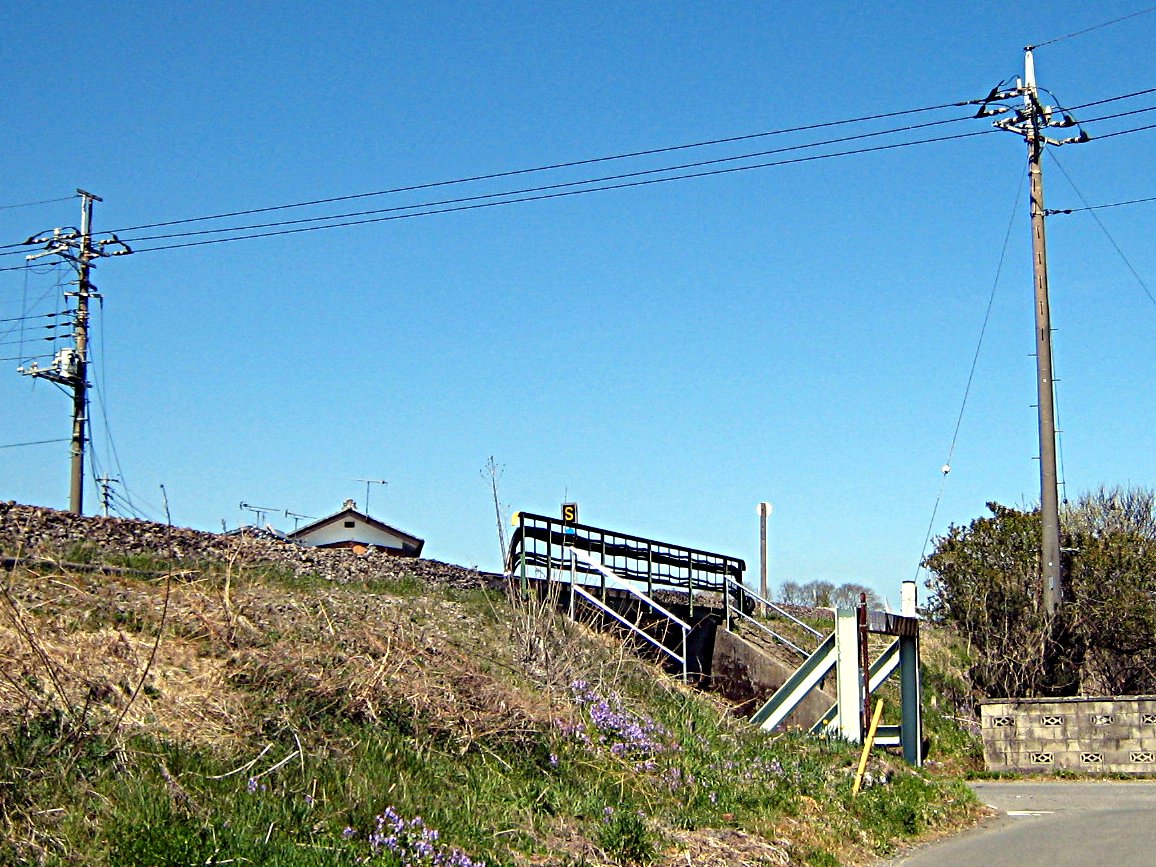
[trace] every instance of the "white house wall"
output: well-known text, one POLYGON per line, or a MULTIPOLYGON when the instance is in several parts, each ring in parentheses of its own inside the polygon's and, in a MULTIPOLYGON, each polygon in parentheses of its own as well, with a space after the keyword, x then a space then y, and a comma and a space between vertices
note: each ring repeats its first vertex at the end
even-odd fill
POLYGON ((403 538, 381 530, 358 519, 341 519, 316 529, 300 539, 310 546, 320 546, 348 542, 354 542, 399 550, 404 547, 403 538), (354 523, 353 527, 343 526, 350 521, 354 523))

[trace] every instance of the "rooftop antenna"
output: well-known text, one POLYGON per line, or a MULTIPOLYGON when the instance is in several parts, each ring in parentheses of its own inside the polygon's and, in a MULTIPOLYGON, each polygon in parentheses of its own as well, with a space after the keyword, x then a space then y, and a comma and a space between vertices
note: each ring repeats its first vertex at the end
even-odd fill
POLYGON ((271 507, 265 507, 253 505, 242 501, 238 506, 243 510, 247 510, 253 512, 257 518, 257 527, 263 527, 265 523, 265 517, 268 512, 282 511, 271 507))
POLYGON ((357 479, 353 481, 364 482, 366 486, 365 509, 365 515, 369 518, 369 502, 370 486, 373 484, 378 484, 384 486, 388 484, 388 481, 376 479, 357 479))
POLYGON ((288 518, 293 518, 294 522, 294 533, 297 532, 299 520, 303 519, 312 520, 316 519, 310 516, 293 512, 288 510, 284 510, 284 515, 288 518))

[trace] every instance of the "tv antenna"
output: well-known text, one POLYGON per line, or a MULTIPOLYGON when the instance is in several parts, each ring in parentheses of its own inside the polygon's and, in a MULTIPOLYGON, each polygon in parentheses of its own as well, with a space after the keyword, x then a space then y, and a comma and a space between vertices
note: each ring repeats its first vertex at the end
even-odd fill
POLYGON ((364 482, 366 486, 365 509, 365 515, 369 518, 369 504, 370 486, 376 484, 384 486, 388 484, 388 481, 376 479, 357 479, 353 481, 364 482))
POLYGON ((271 512, 280 511, 282 510, 270 507, 257 506, 241 501, 239 507, 243 510, 252 511, 255 515, 258 527, 263 527, 265 523, 265 516, 271 512))

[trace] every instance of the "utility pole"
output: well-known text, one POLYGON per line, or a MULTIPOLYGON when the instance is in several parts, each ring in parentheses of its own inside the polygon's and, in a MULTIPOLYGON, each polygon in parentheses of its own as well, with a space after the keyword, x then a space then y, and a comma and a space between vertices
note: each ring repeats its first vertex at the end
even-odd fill
POLYGON ((96 479, 100 489, 101 495, 102 511, 103 517, 108 517, 111 498, 111 484, 119 482, 119 479, 113 478, 106 475, 102 475, 96 479))
POLYGON ((767 520, 773 510, 769 502, 760 502, 757 507, 757 513, 760 519, 760 586, 759 593, 764 600, 769 600, 768 571, 767 530, 767 520))
POLYGON ((60 351, 48 368, 41 368, 34 363, 18 372, 35 377, 47 379, 72 392, 72 434, 70 440, 70 485, 69 512, 83 514, 84 455, 87 442, 87 388, 89 299, 99 296, 90 280, 92 261, 99 257, 130 254, 132 250, 113 235, 97 242, 93 242, 91 229, 94 203, 103 200, 98 196, 77 188, 82 203, 80 228, 56 229, 28 239, 24 244, 44 244, 44 251, 25 257, 30 261, 52 254, 69 263, 77 273, 76 290, 65 295, 77 299, 73 322, 73 348, 60 351))
POLYGON ((1041 104, 1036 80, 1032 45, 1025 48, 1025 76, 1015 90, 1001 93, 993 91, 977 116, 999 115, 1011 109, 1004 106, 989 108, 988 102, 1022 95, 1022 106, 1009 117, 994 122, 996 127, 1022 135, 1027 143, 1034 284, 1038 413, 1042 538, 1041 551, 1042 603, 1050 617, 1063 600, 1063 584, 1061 572, 1059 508, 1052 358, 1052 335, 1047 266, 1044 196, 1041 160, 1045 146, 1085 142, 1089 137, 1081 130, 1078 136, 1057 140, 1044 136, 1045 129, 1078 126, 1078 122, 1068 113, 1060 111, 1058 118, 1053 107, 1041 104))

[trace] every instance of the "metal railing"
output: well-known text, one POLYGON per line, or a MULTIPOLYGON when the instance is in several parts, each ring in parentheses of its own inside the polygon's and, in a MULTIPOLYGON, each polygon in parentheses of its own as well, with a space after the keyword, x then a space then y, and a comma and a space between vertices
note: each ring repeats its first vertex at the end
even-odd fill
POLYGON ((763 621, 747 613, 748 603, 751 610, 755 610, 755 606, 763 606, 764 610, 771 611, 792 622, 816 639, 822 640, 823 634, 775 603, 768 600, 742 583, 728 577, 726 581, 728 591, 724 595, 728 629, 734 617, 750 623, 773 639, 805 658, 810 655, 810 651, 806 650, 785 636, 778 633, 763 621), (736 591, 737 604, 732 604, 732 590, 736 591))
POLYGON ((578 595, 611 616, 681 665, 683 681, 688 679, 688 640, 692 627, 664 606, 625 582, 611 570, 584 553, 571 548, 570 617, 575 617, 574 600, 578 595), (579 560, 602 576, 605 585, 627 593, 665 618, 668 622, 678 626, 681 632, 681 655, 646 632, 637 622, 633 623, 582 587, 574 582, 575 567, 579 560))
MULTIPOLYGON (((565 580, 564 574, 571 566, 568 552, 572 549, 594 556, 620 579, 645 588, 645 595, 652 597, 656 591, 685 593, 692 613, 695 603, 695 594, 701 592, 724 593, 728 578, 741 582, 746 563, 738 558, 591 526, 521 511, 510 543, 506 566, 509 573, 520 574, 525 584, 528 569, 535 568, 546 581, 565 580)), ((605 589, 604 576, 589 563, 583 562, 577 565, 578 575, 593 580, 580 583, 605 589)))

